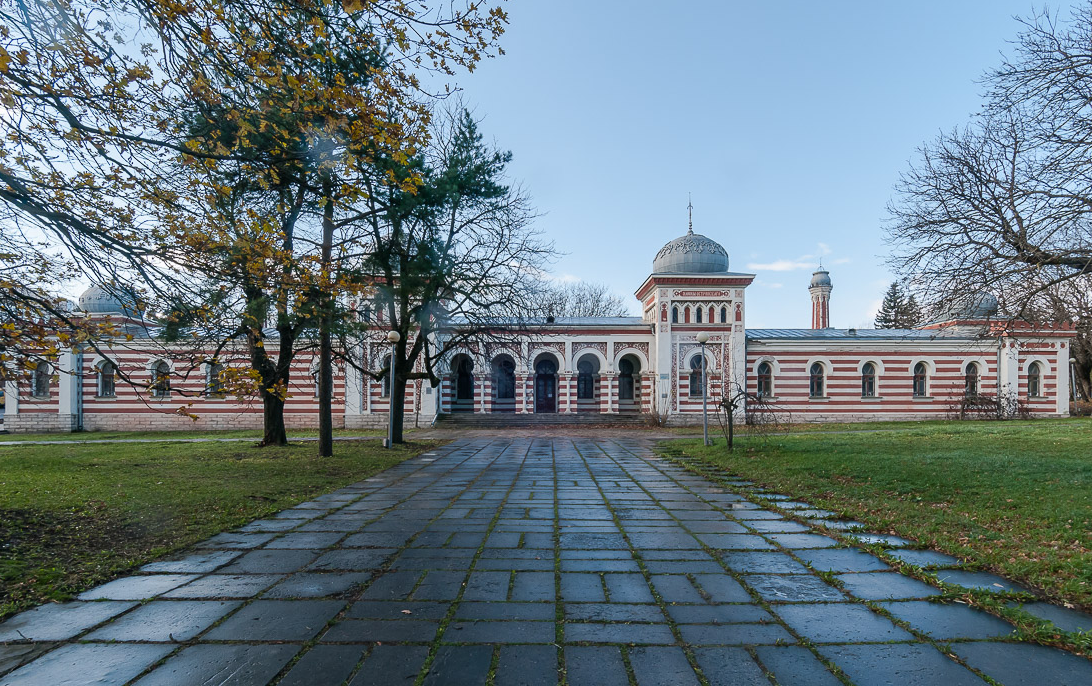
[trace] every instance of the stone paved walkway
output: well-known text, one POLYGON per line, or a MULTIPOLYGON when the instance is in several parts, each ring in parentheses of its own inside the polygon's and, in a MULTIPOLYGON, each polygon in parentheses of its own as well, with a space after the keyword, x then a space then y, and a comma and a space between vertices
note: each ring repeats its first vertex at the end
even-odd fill
POLYGON ((0 624, 0 685, 126 684, 473 684, 693 684, 839 684, 831 665, 857 684, 983 684, 982 674, 1002 684, 1092 684, 1092 662, 1043 646, 1000 642, 1013 630, 1005 621, 962 605, 928 602, 936 588, 893 572, 878 558, 809 529, 654 456, 651 441, 636 434, 633 438, 466 438, 359 483, 209 540, 177 559, 146 565, 140 573, 85 592, 77 602, 39 607, 0 624), (836 586, 812 570, 833 572, 836 586))

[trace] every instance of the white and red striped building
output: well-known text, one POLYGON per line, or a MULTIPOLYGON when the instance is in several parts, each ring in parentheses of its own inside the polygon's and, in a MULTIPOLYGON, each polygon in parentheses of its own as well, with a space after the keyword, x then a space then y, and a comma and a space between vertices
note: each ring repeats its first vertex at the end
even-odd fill
MULTIPOLYGON (((640 317, 550 319, 504 340, 494 338, 454 351, 445 362, 440 386, 411 380, 405 397, 406 426, 426 425, 445 413, 654 414, 678 425, 701 420, 704 356, 706 396, 714 407, 724 395, 747 393, 752 411, 778 411, 792 421, 849 421, 942 418, 956 411, 968 394, 1016 402, 1036 416, 1068 415, 1070 328, 998 320, 995 300, 986 295, 952 310, 949 320, 910 330, 830 329, 830 275, 820 268, 811 279, 812 327, 807 329, 746 329, 746 291, 755 275, 728 271, 728 254, 719 243, 691 231, 660 249, 651 272, 635 293, 643 309, 640 317)), ((203 429, 253 428, 262 425, 260 402, 244 402, 219 392, 217 368, 190 350, 164 348, 152 330, 127 317, 118 301, 95 287, 80 297, 80 307, 95 317, 111 317, 141 335, 115 347, 64 352, 51 368, 7 384, 5 428, 12 431, 203 429), (116 380, 115 364, 136 384, 116 380)), ((348 366, 336 373, 333 404, 336 427, 352 428, 385 425, 389 406, 389 386, 348 366)), ((316 360, 306 353, 295 359, 285 412, 289 428, 317 426, 316 360)), ((382 370, 389 348, 380 324, 374 337, 361 340, 356 353, 366 369, 382 370)), ((245 354, 233 361, 228 353, 220 362, 245 366, 245 354)))

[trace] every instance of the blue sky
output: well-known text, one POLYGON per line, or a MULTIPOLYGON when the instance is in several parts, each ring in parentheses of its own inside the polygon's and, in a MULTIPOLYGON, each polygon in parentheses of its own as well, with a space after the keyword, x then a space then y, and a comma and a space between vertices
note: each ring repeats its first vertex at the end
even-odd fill
POLYGON ((998 63, 1020 30, 1013 16, 1026 16, 1041 4, 1005 0, 885 2, 870 1, 646 2, 642 0, 514 0, 505 4, 512 22, 502 41, 507 55, 484 62, 474 74, 458 78, 465 100, 484 119, 483 132, 515 154, 511 170, 543 214, 537 225, 565 253, 554 266, 557 277, 601 281, 628 298, 647 275, 659 246, 686 232, 688 191, 693 194, 695 231, 721 242, 729 252, 731 270, 758 273, 748 293, 748 327, 808 327, 807 282, 819 258, 832 274, 832 326, 869 326, 891 276, 881 227, 893 185, 923 142, 968 120, 981 104, 980 76, 998 63))

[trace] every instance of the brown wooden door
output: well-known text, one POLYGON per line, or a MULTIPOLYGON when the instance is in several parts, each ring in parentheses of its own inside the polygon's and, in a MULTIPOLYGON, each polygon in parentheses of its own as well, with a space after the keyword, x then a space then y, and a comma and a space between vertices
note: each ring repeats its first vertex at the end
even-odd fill
POLYGON ((536 367, 535 390, 535 413, 557 413, 557 389, 556 366, 551 360, 541 360, 536 367))

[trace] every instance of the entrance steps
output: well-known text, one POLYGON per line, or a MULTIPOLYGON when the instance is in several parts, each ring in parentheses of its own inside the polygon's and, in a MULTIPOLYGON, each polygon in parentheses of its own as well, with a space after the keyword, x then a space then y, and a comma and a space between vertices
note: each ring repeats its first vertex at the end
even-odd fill
POLYGON ((649 427, 649 416, 641 413, 608 414, 592 413, 565 414, 543 413, 536 414, 456 412, 448 414, 442 414, 437 417, 436 427, 485 429, 494 428, 528 428, 561 426, 567 427, 649 427))

